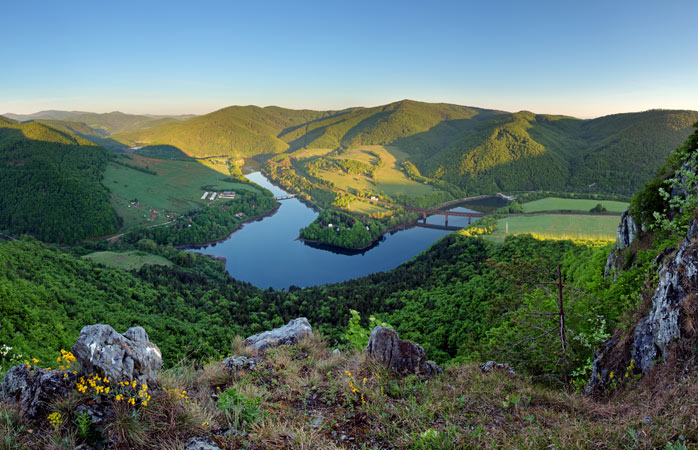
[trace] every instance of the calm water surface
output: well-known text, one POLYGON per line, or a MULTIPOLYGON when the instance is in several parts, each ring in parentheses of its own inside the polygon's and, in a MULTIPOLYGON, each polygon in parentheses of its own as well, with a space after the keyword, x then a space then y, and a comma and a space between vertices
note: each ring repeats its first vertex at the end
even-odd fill
MULTIPOLYGON (((282 289, 293 285, 303 287, 338 282, 394 268, 417 255, 450 231, 415 227, 386 235, 377 245, 359 254, 343 254, 339 252, 311 246, 297 239, 300 228, 307 226, 317 217, 317 213, 296 199, 280 201, 281 205, 274 215, 246 224, 224 241, 197 250, 200 252, 226 258, 226 269, 236 279, 249 282, 261 288, 272 287, 282 289)), ((270 190, 276 196, 288 194, 268 181, 259 171, 246 175, 248 179, 270 190)), ((449 217, 449 226, 461 226, 467 224, 467 218, 449 217)), ((426 223, 444 225, 444 216, 430 216, 426 223)), ((464 208, 453 208, 457 211, 471 211, 464 208)))

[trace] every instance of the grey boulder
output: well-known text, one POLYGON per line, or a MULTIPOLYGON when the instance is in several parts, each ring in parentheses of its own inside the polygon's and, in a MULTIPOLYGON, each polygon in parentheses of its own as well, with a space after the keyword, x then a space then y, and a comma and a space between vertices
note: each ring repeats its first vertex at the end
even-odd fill
POLYGON ((76 343, 72 348, 72 352, 81 365, 84 373, 95 373, 108 378, 113 382, 132 381, 153 385, 157 385, 157 372, 162 366, 162 356, 158 347, 149 341, 146 331, 141 327, 134 327, 127 330, 123 335, 118 333, 109 325, 96 324, 83 327, 76 343))
POLYGON ((265 352, 268 348, 275 347, 282 345, 288 345, 295 344, 303 338, 312 335, 312 329, 307 319, 303 317, 291 320, 287 325, 268 331, 248 337, 243 343, 247 346, 260 353, 265 352))
POLYGON ((220 449, 215 442, 208 438, 193 438, 186 442, 185 450, 220 450, 220 449))
POLYGON ((504 363, 498 363, 494 361, 488 361, 479 367, 485 373, 496 371, 505 371, 513 375, 516 373, 508 364, 504 363))
POLYGON ((376 326, 371 333, 366 350, 367 355, 378 361, 397 372, 404 374, 415 374, 423 376, 430 376, 442 373, 442 371, 434 361, 427 361, 424 349, 420 345, 404 340, 400 340, 396 331, 386 327, 376 326))
POLYGON ((222 361, 222 365, 231 372, 237 372, 241 370, 252 371, 256 368, 257 365, 263 362, 263 360, 258 358, 252 358, 244 356, 232 356, 227 358, 222 361))

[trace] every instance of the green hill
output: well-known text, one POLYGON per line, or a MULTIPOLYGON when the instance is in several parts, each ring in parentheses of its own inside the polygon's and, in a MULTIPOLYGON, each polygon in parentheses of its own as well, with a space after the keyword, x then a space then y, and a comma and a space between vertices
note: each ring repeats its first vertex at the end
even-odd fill
POLYGON ((119 219, 109 203, 109 192, 100 182, 108 161, 109 153, 88 140, 37 122, 22 124, 0 124, 0 193, 0 229, 7 230, 14 234, 25 233, 32 234, 45 241, 71 243, 87 237, 109 234, 117 230, 120 223, 119 219))
POLYGON ((403 150, 424 176, 448 181, 472 193, 489 193, 504 190, 567 189, 597 192, 632 193, 642 185, 670 152, 690 134, 692 124, 698 120, 698 112, 658 110, 608 116, 590 120, 582 120, 566 116, 540 115, 525 111, 512 113, 448 104, 434 104, 404 100, 384 106, 333 111, 290 110, 276 107, 234 106, 191 119, 118 134, 112 138, 127 145, 172 146, 189 155, 200 157, 226 155, 245 157, 293 151, 303 148, 318 149, 353 148, 363 145, 390 145, 403 150))
POLYGON ((12 119, 8 118, 4 116, 0 116, 0 124, 12 124, 16 123, 16 121, 12 119))
POLYGON ((115 135, 113 138, 128 145, 171 145, 193 156, 206 156, 233 155, 250 156, 269 153, 280 153, 289 148, 288 144, 278 137, 282 132, 333 114, 332 112, 323 112, 304 110, 291 110, 277 107, 233 106, 202 116, 176 123, 164 124, 156 127, 115 135))

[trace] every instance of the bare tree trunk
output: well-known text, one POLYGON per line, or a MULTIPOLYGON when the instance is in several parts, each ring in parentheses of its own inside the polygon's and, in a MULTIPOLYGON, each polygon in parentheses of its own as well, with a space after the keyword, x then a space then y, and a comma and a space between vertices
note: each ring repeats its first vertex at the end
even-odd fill
POLYGON ((561 270, 561 265, 557 265, 558 284, 558 304, 559 326, 561 349, 562 352, 561 359, 563 366, 563 371, 566 385, 569 386, 568 366, 566 352, 566 332, 565 317, 563 293, 563 286, 561 270))

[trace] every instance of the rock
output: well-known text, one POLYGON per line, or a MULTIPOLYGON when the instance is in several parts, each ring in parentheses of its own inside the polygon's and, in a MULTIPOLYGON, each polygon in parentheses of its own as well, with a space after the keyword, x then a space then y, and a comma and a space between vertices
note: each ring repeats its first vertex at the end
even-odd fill
POLYGON ((161 353, 157 346, 149 341, 147 334, 143 328, 139 327, 130 328, 122 335, 117 333, 111 326, 98 324, 83 327, 77 342, 72 348, 72 352, 81 365, 84 373, 97 373, 108 378, 113 382, 128 381, 134 381, 151 385, 157 385, 157 372, 162 366, 162 358, 161 353))
POLYGON ((341 355, 341 351, 339 349, 335 348, 332 352, 333 355, 341 355))
POLYGON ((76 417, 85 412, 89 415, 94 425, 99 427, 103 427, 108 423, 112 422, 115 416, 115 412, 112 404, 108 402, 102 402, 98 403, 82 404, 76 407, 75 412, 76 417))
POLYGON ((597 353, 594 359, 591 378, 586 388, 586 393, 598 393, 608 381, 611 370, 620 375, 631 363, 637 371, 645 374, 657 364, 666 360, 673 343, 680 338, 695 339, 698 335, 698 329, 694 323, 696 304, 695 287, 698 283, 698 220, 694 219, 685 238, 676 252, 668 251, 662 254, 663 265, 659 269, 658 283, 651 300, 651 307, 648 313, 638 321, 630 338, 607 341, 603 350, 597 353))
POLYGON ((620 223, 617 230, 617 241, 616 246, 621 250, 622 250, 630 246, 636 238, 640 229, 637 223, 631 215, 630 215, 629 209, 622 214, 620 223))
POLYGON ((594 394, 602 391, 611 370, 608 366, 607 358, 610 356, 610 353, 614 348, 618 342, 618 339, 608 339, 604 344, 602 349, 595 350, 592 366, 592 371, 589 382, 585 388, 585 392, 588 394, 594 394))
POLYGON ((320 415, 313 420, 311 426, 314 428, 319 428, 321 427, 323 422, 324 422, 324 417, 321 415, 320 415))
POLYGON ((263 360, 258 358, 251 358, 244 356, 232 356, 227 358, 222 361, 223 366, 231 372, 237 372, 243 370, 251 371, 255 369, 257 365, 263 362, 263 360))
POLYGON ((188 441, 185 446, 185 450, 221 450, 214 441, 210 439, 205 437, 201 438, 202 437, 196 437, 198 438, 193 438, 188 441))
POLYGON ((24 416, 31 421, 44 420, 49 412, 49 404, 55 400, 66 397, 75 389, 76 376, 69 372, 36 368, 30 368, 26 365, 13 366, 5 375, 0 384, 0 399, 18 407, 24 416))
POLYGON ((244 341, 244 345, 250 347, 256 351, 261 353, 265 352, 268 348, 283 345, 295 344, 303 338, 312 335, 312 329, 307 319, 303 317, 291 320, 287 325, 249 337, 244 341))
POLYGON ((658 285, 652 298, 652 307, 650 311, 635 327, 632 357, 635 361, 635 366, 645 373, 654 366, 655 361, 662 360, 666 358, 669 345, 681 336, 681 327, 680 318, 683 307, 683 301, 688 295, 692 295, 690 286, 695 286, 698 281, 698 247, 693 241, 698 238, 698 221, 694 220, 685 239, 681 244, 677 253, 660 269, 658 285))
POLYGON ((408 341, 400 340, 396 331, 386 327, 376 326, 371 333, 368 344, 366 348, 366 353, 371 357, 399 373, 429 376, 442 373, 442 371, 434 361, 426 361, 425 350, 419 345, 408 341))
POLYGON ((480 366, 481 370, 485 373, 495 371, 506 371, 515 376, 515 372, 508 364, 502 363, 497 363, 494 361, 488 361, 480 366))
POLYGON ((639 231, 644 231, 644 228, 640 228, 634 218, 630 215, 629 208, 621 215, 621 220, 617 229, 617 237, 616 244, 609 255, 605 266, 604 273, 605 278, 612 276, 615 278, 614 269, 617 270, 621 267, 624 261, 621 252, 632 244, 638 236, 639 231))

